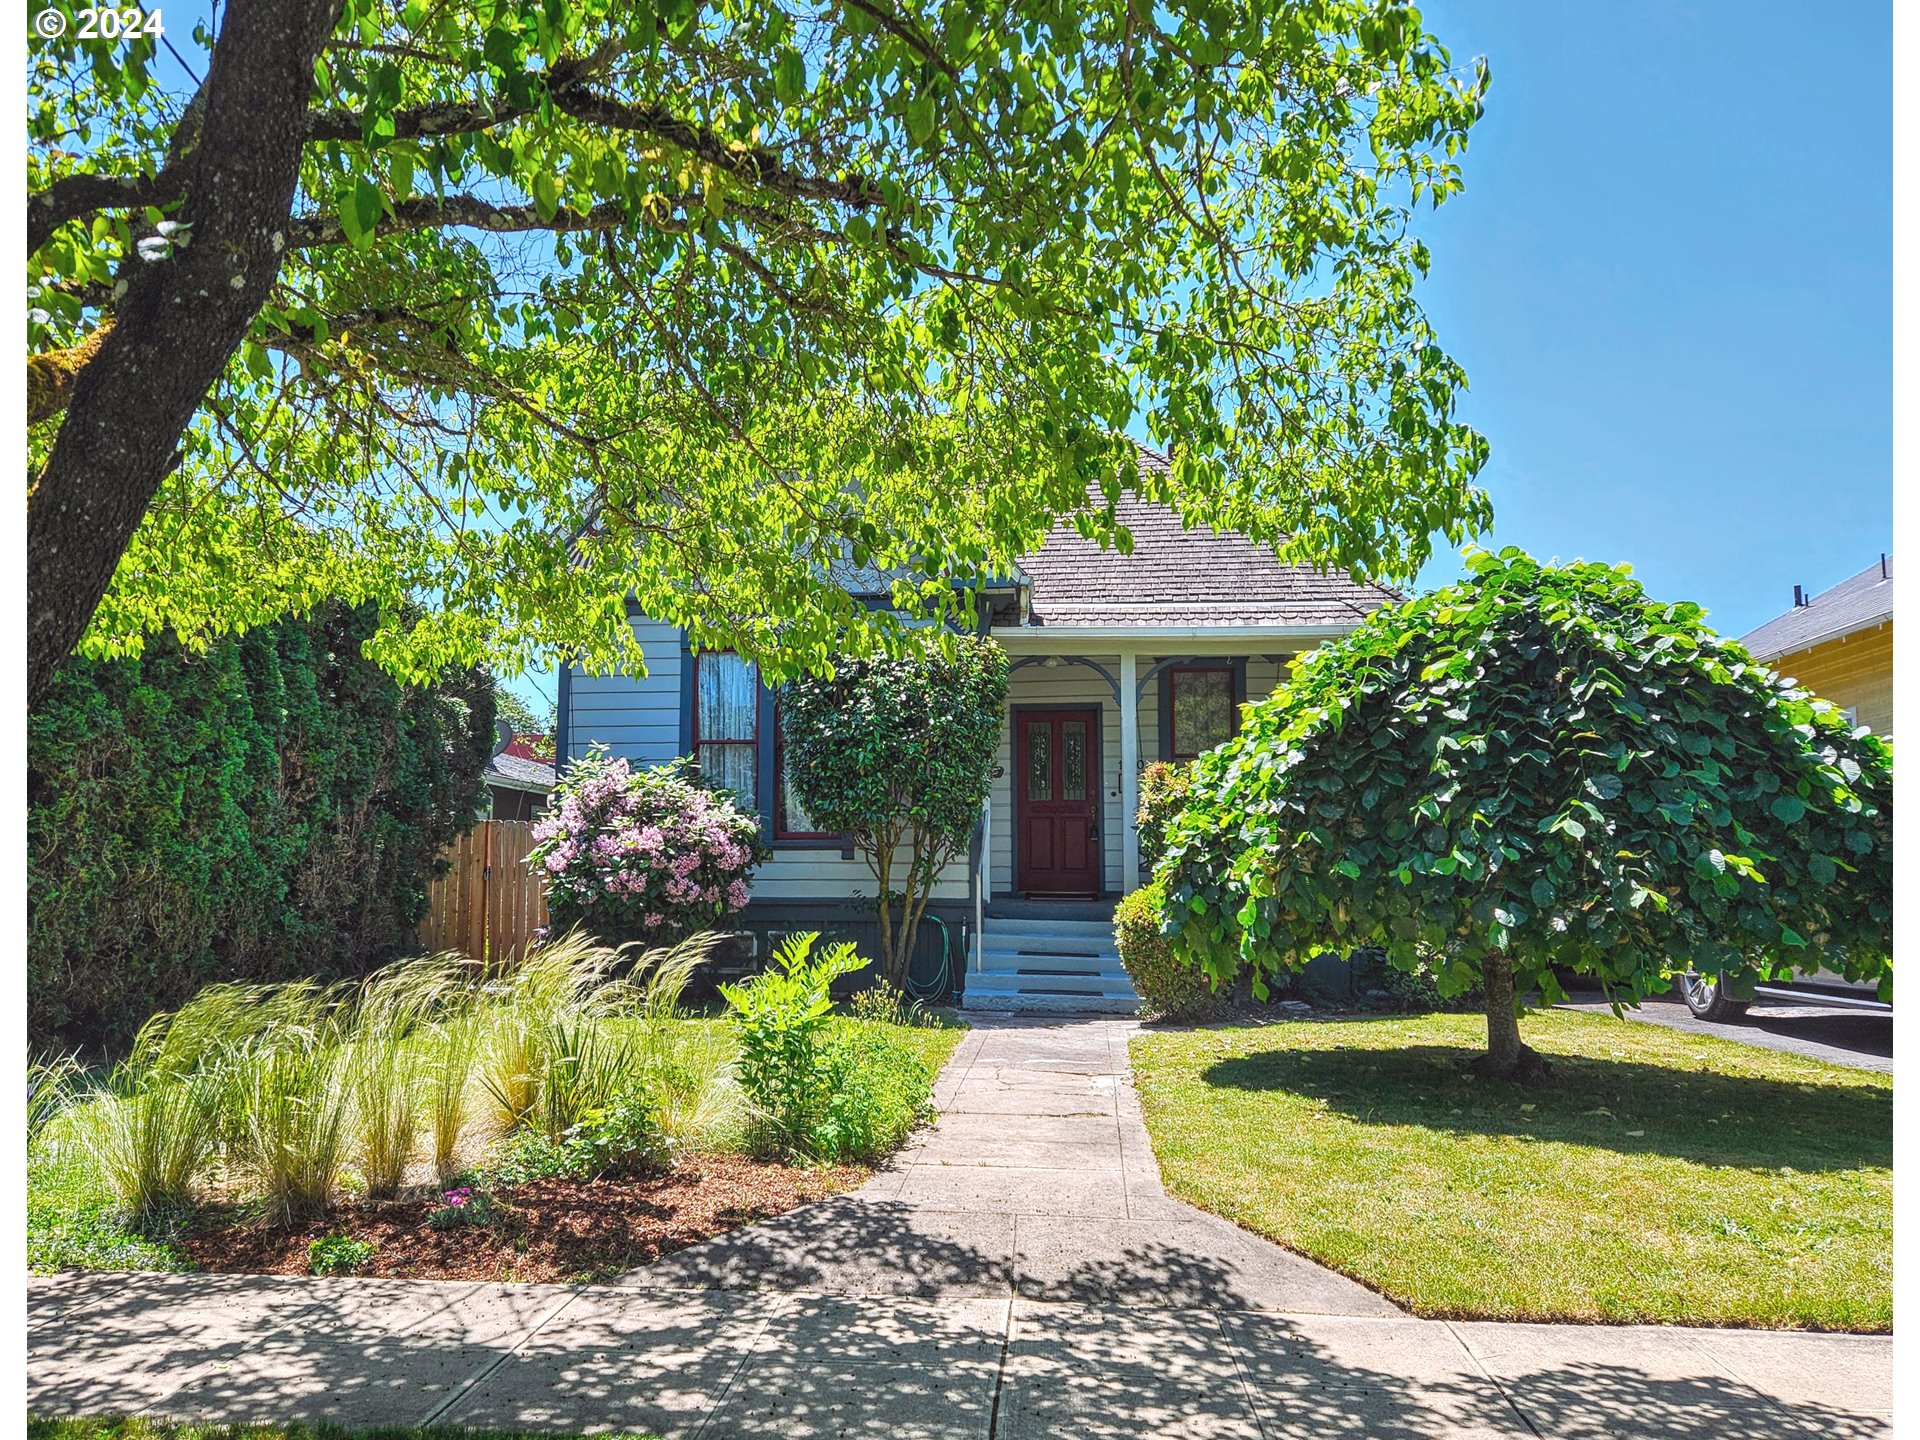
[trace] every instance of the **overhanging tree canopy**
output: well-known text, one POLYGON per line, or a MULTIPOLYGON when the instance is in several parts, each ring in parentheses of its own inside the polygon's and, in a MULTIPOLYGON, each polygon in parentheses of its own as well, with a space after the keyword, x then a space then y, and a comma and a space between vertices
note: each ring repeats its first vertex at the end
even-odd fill
POLYGON ((1267 970, 1301 965, 1316 952, 1378 946, 1402 969, 1432 963, 1445 994, 1485 979, 1493 1072, 1536 1069, 1516 1027, 1515 988, 1559 996, 1553 965, 1595 975, 1614 993, 1644 998, 1679 970, 1742 975, 1826 968, 1891 987, 1891 747, 1706 629, 1698 605, 1652 602, 1624 568, 1540 565, 1513 549, 1472 557, 1470 580, 1377 612, 1342 642, 1310 652, 1272 697, 1251 708, 1237 737, 1196 761, 1189 805, 1173 825, 1163 863, 1168 919, 1190 954, 1220 973, 1240 959, 1267 970))
MULTIPOLYGON (((964 579, 1009 562, 1065 513, 1103 536, 1123 484, 1314 560, 1390 577, 1417 569, 1436 530, 1454 538, 1486 522, 1480 438, 1453 418, 1461 371, 1439 347, 1412 293, 1429 257, 1410 229, 1415 204, 1448 198, 1487 81, 1484 66, 1456 67, 1407 6, 1334 0, 1279 6, 953 1, 932 10, 880 0, 800 7, 614 0, 226 0, 215 37, 167 36, 204 84, 154 63, 155 39, 30 41, 30 697, 72 647, 123 654, 163 625, 193 641, 334 595, 389 602, 375 657, 403 676, 479 659, 504 671, 563 646, 592 668, 638 665, 622 599, 781 674, 899 641, 894 615, 846 596, 838 566, 964 579), (1169 477, 1135 472, 1129 425, 1174 453, 1169 477)), ((897 582, 893 599, 913 609, 952 603, 951 587, 897 582)))

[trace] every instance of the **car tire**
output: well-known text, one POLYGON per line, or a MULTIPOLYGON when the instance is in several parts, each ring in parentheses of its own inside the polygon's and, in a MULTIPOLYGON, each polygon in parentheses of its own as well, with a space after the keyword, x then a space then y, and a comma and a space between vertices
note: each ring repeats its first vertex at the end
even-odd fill
POLYGON ((1718 1023, 1737 1020, 1747 1012, 1749 1002, 1730 999, 1718 978, 1690 972, 1683 977, 1680 988, 1682 998, 1693 1017, 1704 1021, 1718 1023))

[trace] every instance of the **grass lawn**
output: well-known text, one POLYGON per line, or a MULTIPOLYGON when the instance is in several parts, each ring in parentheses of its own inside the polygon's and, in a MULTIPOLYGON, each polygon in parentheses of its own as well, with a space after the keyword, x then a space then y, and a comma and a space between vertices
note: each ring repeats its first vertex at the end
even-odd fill
MULTIPOLYGON (((291 1424, 245 1425, 180 1423, 133 1418, 82 1417, 57 1419, 28 1417, 27 1440, 536 1440, 532 1432, 501 1432, 442 1427, 385 1427, 353 1431, 329 1424, 291 1424)), ((651 1440, 641 1432, 617 1432, 600 1440, 651 1440)), ((537 1440, 567 1440, 542 1433, 537 1440)))
POLYGON ((1890 1330, 1892 1321, 1892 1077, 1603 1016, 1548 1011, 1521 1022, 1526 1040, 1553 1061, 1557 1076, 1537 1089, 1474 1080, 1464 1066, 1484 1045, 1484 1018, 1462 1014, 1144 1032, 1131 1047, 1147 1124, 1168 1186, 1175 1194, 1352 1276, 1424 1316, 1890 1330))

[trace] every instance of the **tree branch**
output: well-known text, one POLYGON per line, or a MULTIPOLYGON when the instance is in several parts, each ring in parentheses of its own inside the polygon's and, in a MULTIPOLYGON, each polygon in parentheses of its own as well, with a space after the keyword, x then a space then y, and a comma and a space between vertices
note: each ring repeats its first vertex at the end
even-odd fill
POLYGON ((28 197, 28 254, 35 254, 60 226, 102 210, 139 208, 150 205, 164 205, 181 198, 183 177, 171 167, 164 167, 154 176, 110 176, 80 173, 65 176, 28 197))
POLYGON ((884 197, 874 183, 857 174, 841 178, 826 178, 794 169, 777 152, 766 147, 750 147, 725 140, 711 130, 680 118, 655 105, 622 102, 575 84, 551 90, 554 106, 574 119, 606 128, 647 135, 667 142, 681 150, 754 185, 789 197, 826 201, 866 210, 884 205, 884 197))

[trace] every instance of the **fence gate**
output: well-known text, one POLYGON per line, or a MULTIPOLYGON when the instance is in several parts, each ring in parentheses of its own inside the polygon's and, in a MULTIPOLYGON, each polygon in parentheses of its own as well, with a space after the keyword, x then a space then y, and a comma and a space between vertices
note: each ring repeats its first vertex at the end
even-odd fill
POLYGON ((515 959, 536 931, 549 923, 543 887, 526 860, 533 843, 531 823, 481 820, 443 852, 451 867, 430 885, 428 911, 419 928, 419 938, 427 951, 458 950, 476 958, 515 959))

